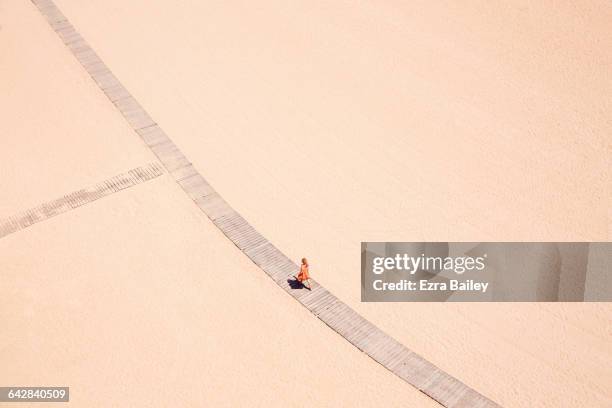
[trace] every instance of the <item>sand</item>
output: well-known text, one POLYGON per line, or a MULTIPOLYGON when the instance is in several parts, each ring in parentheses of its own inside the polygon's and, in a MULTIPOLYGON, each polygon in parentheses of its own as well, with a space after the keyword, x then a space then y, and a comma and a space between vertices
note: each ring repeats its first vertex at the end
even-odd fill
MULTIPOLYGON (((608 406, 612 401, 612 335, 610 321, 612 306, 604 304, 367 304, 359 303, 359 241, 484 240, 609 240, 610 234, 610 107, 612 54, 611 8, 606 2, 514 4, 491 2, 464 5, 424 2, 401 5, 394 3, 260 3, 144 2, 58 0, 61 9, 127 87, 221 194, 270 240, 292 258, 310 257, 315 277, 339 297, 409 347, 504 406, 608 406)), ((394 404, 394 392, 409 406, 415 392, 392 376, 380 374, 391 393, 377 386, 368 389, 369 400, 357 395, 351 402, 394 404)), ((311 376, 343 365, 346 358, 331 347, 320 352, 327 366, 303 365, 311 376)), ((312 403, 343 401, 354 391, 338 396, 335 385, 312 403)), ((376 365, 355 366, 359 353, 346 364, 366 377, 378 375, 376 365)), ((290 299, 278 291, 278 303, 268 300, 275 313, 292 305, 290 299)), ((277 371, 254 358, 260 377, 277 371)), ((271 387, 260 378, 240 390, 271 387)), ((231 287, 246 297, 253 295, 236 283, 231 287)), ((180 234, 179 241, 192 243, 193 234, 180 234)), ((217 378, 219 387, 228 386, 227 377, 217 378)), ((237 320, 254 327, 258 324, 242 317, 237 320)), ((248 396, 266 399, 259 390, 248 396)), ((274 390, 287 385, 275 380, 274 390)), ((223 356, 213 364, 227 364, 223 356)), ((92 115, 104 109, 94 105, 92 115)), ((263 276, 258 270, 248 276, 263 276)))
POLYGON ((448 2, 386 3, 236 2, 231 3, 115 1, 89 3, 61 0, 57 3, 118 76, 216 188, 268 238, 294 259, 308 255, 318 280, 382 328, 447 371, 505 406, 606 406, 612 402, 612 334, 609 329, 612 306, 604 304, 401 304, 359 304, 359 242, 368 240, 403 241, 440 240, 610 240, 610 108, 612 53, 612 7, 604 2, 563 3, 481 2, 458 6, 448 2))
POLYGON ((3 272, 0 316, 4 324, 0 355, 4 369, 0 371, 0 383, 10 385, 70 385, 72 406, 324 406, 328 404, 358 406, 401 406, 406 402, 419 406, 437 406, 434 402, 388 372, 329 329, 289 297, 245 257, 237 256, 235 248, 200 211, 167 174, 4 238, 0 246, 0 266, 3 272))
MULTIPOLYGON (((4 323, 0 335, 0 383, 4 386, 71 386, 71 407, 135 406, 316 406, 348 404, 352 406, 438 406, 430 398, 417 391, 357 350, 292 299, 240 252, 205 216, 168 174, 106 197, 0 239, 0 320, 4 323)), ((2 173, 3 212, 39 200, 50 200, 155 159, 95 85, 74 66, 70 53, 55 44, 57 40, 30 2, 12 1, 2 5, 2 41, 12 58, 1 62, 14 93, 2 96, 1 103, 13 112, 1 126, 11 132, 2 134, 8 148, 2 151, 3 167, 24 174, 14 181, 9 173, 2 173), (49 71, 42 69, 40 61, 48 57, 49 71), (27 115, 28 100, 36 110, 27 115), (41 150, 30 154, 29 145, 41 150)))
POLYGON ((11 0, 0 3, 0 136, 1 140, 0 159, 0 217, 6 217, 75 190, 91 185, 156 159, 152 153, 143 147, 141 141, 133 137, 133 131, 66 48, 33 5, 28 2, 11 0))

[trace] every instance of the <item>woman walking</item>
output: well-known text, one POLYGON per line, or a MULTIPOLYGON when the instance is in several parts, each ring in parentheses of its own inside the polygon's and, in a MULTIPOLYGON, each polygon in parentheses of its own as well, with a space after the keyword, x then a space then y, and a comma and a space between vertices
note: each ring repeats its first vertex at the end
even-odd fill
POLYGON ((311 290, 311 286, 309 272, 309 266, 308 262, 306 258, 302 258, 301 264, 300 271, 297 277, 297 279, 303 286, 309 290, 311 290))

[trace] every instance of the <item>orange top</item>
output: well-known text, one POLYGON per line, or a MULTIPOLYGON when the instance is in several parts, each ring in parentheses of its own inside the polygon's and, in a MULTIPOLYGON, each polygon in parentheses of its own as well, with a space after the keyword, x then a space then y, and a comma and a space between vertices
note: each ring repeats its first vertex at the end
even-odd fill
POLYGON ((309 273, 308 266, 303 264, 302 263, 300 270, 300 271, 297 277, 298 281, 300 281, 301 282, 309 279, 309 273))

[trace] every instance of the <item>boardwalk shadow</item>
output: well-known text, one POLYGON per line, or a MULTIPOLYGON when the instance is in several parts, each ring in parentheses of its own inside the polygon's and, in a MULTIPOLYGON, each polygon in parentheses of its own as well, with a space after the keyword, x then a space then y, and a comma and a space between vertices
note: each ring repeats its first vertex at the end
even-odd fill
POLYGON ((287 279, 287 283, 288 283, 291 289, 305 289, 306 287, 299 281, 295 278, 293 279, 289 278, 291 279, 287 279))

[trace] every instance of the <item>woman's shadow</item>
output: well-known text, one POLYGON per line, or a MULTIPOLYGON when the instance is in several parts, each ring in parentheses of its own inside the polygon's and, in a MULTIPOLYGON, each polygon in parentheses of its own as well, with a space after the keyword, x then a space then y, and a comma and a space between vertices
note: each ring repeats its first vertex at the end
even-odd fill
POLYGON ((301 283, 294 275, 291 280, 291 278, 287 279, 287 283, 288 283, 291 289, 303 289, 307 287, 301 283))

